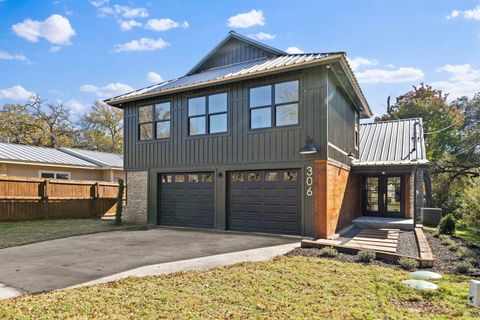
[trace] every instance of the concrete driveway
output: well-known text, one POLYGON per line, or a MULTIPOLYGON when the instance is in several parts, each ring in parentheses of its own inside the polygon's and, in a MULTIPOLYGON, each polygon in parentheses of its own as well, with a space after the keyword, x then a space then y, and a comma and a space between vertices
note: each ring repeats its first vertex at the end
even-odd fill
POLYGON ((298 242, 299 238, 263 235, 244 234, 225 232, 187 230, 180 229, 159 228, 150 230, 136 231, 118 231, 71 237, 4 249, 0 249, 0 282, 10 287, 32 293, 63 288, 143 266, 202 257, 219 254, 298 242))

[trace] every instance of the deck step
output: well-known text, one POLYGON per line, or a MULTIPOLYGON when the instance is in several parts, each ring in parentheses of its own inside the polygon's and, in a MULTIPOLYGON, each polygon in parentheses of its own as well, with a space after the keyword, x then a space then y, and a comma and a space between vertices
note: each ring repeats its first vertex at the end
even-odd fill
POLYGON ((414 230, 413 219, 393 218, 369 217, 360 217, 353 220, 352 223, 356 226, 363 229, 368 228, 378 229, 382 228, 389 229, 395 229, 406 230, 410 231, 414 230))

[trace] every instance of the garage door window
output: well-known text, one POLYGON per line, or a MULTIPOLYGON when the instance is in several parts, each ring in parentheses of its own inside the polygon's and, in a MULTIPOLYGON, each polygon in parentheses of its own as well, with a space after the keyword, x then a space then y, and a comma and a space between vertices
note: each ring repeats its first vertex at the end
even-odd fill
POLYGON ((265 181, 268 182, 274 182, 278 181, 278 172, 267 172, 265 175, 265 181))
POLYGON ((213 174, 202 174, 202 182, 213 182, 213 174))
POLYGON ((260 181, 260 174, 258 173, 249 173, 248 176, 248 181, 251 182, 256 182, 260 181))
POLYGON ((297 181, 298 179, 298 172, 296 171, 287 171, 285 172, 284 173, 284 181, 297 181))
POLYGON ((185 176, 183 175, 176 175, 175 178, 175 182, 177 183, 181 183, 185 182, 185 176))
POLYGON ((162 183, 172 183, 173 181, 172 176, 170 175, 162 175, 162 183))
POLYGON ((243 182, 244 180, 243 173, 233 173, 231 177, 231 181, 234 182, 243 182))
POLYGON ((196 174, 190 174, 188 177, 188 182, 193 183, 198 183, 199 181, 199 176, 196 174))

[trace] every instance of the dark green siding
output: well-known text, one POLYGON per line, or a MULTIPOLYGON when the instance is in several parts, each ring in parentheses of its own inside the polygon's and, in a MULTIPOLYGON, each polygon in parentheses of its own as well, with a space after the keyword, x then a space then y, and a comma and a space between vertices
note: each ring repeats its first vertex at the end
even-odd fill
POLYGON ((202 64, 200 68, 196 72, 212 68, 233 64, 243 62, 260 58, 265 57, 270 57, 273 55, 258 47, 256 47, 242 41, 232 38, 226 43, 216 52, 204 62, 202 64))

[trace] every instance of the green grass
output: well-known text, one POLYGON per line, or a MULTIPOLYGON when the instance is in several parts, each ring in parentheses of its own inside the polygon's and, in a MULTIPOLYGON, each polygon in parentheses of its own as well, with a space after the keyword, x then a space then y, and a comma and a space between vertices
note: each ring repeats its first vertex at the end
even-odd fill
POLYGON ((474 228, 470 228, 462 226, 461 226, 457 228, 456 235, 461 238, 479 247, 480 247, 480 230, 474 228))
POLYGON ((400 282, 408 277, 408 272, 375 266, 341 262, 335 260, 300 257, 280 257, 273 261, 242 264, 200 272, 188 272, 156 277, 129 278, 116 282, 94 286, 27 296, 12 300, 0 301, 0 319, 156 319, 160 318, 175 319, 343 319, 430 319, 475 318, 480 316, 480 311, 466 304, 468 289, 468 277, 448 276, 436 282, 442 288, 435 292, 423 293, 407 287, 400 282))
POLYGON ((44 220, 17 222, 0 222, 0 249, 8 247, 21 245, 36 242, 61 238, 70 236, 116 230, 137 229, 141 226, 129 224, 125 224, 121 226, 114 226, 112 221, 105 221, 98 219, 60 219, 58 220, 44 220))

